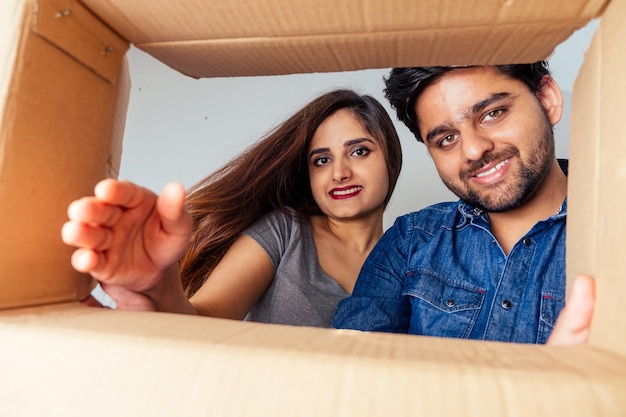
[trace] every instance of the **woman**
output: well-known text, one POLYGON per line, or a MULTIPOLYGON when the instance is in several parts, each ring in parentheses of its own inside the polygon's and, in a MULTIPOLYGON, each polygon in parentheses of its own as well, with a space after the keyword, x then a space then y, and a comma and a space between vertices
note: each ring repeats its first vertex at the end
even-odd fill
POLYGON ((401 168, 401 147, 395 128, 385 109, 375 99, 347 90, 336 90, 320 96, 297 112, 261 141, 192 188, 187 196, 180 185, 169 184, 160 196, 128 182, 105 180, 96 186, 94 197, 86 197, 71 204, 68 211, 70 219, 63 227, 63 239, 69 245, 77 247, 71 263, 79 271, 91 273, 122 308, 146 309, 287 324, 329 327, 338 302, 350 294, 364 260, 383 233, 383 211, 390 198, 401 168))

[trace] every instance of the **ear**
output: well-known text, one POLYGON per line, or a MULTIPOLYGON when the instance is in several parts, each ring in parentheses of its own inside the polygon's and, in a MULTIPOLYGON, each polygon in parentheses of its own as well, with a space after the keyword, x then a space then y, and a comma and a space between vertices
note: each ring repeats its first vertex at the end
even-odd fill
POLYGON ((551 125, 556 125, 561 119, 563 111, 563 99, 561 91, 556 82, 551 76, 547 75, 541 80, 541 85, 536 94, 537 98, 541 103, 545 110, 551 125))

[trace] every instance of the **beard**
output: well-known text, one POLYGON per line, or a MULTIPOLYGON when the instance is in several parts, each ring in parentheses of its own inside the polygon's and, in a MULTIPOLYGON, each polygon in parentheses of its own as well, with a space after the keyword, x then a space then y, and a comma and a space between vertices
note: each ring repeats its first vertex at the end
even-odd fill
POLYGON ((514 146, 509 146, 495 153, 491 152, 484 155, 480 160, 473 163, 459 174, 459 181, 455 184, 445 178, 441 177, 446 187, 461 199, 473 206, 487 212, 497 213, 509 211, 521 207, 534 197, 543 184, 552 167, 555 156, 553 129, 544 113, 545 121, 531 140, 536 145, 529 154, 526 160, 522 160, 519 149, 514 146), (472 173, 495 160, 502 160, 507 158, 520 160, 520 168, 518 173, 507 181, 477 190, 472 187, 471 181, 472 173))

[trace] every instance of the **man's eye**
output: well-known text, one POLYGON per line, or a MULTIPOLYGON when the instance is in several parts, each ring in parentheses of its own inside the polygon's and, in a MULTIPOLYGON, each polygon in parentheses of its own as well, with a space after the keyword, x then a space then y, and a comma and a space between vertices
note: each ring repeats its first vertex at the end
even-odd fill
POLYGON ((454 143, 457 139, 457 135, 455 134, 453 135, 447 135, 440 139, 439 143, 438 141, 438 146, 441 147, 447 147, 454 143))
POLYGON ((484 118, 484 119, 482 120, 487 121, 493 120, 499 117, 503 112, 503 110, 501 109, 496 109, 498 110, 493 110, 487 113, 484 118))

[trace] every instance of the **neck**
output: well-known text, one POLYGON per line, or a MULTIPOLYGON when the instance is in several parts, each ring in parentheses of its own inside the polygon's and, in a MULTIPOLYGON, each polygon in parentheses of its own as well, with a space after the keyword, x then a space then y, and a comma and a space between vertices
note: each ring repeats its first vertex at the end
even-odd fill
POLYGON ((323 231, 330 234, 344 245, 360 253, 369 253, 373 247, 383 234, 383 210, 381 209, 368 215, 354 219, 345 220, 332 218, 327 216, 313 216, 310 221, 314 230, 323 231))
POLYGON ((536 223, 549 217, 557 213, 561 207, 564 200, 567 194, 567 179, 555 159, 549 174, 540 188, 532 199, 522 206, 516 209, 501 213, 489 213, 490 221, 492 232, 507 255, 518 240, 529 231, 536 223))

